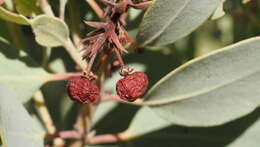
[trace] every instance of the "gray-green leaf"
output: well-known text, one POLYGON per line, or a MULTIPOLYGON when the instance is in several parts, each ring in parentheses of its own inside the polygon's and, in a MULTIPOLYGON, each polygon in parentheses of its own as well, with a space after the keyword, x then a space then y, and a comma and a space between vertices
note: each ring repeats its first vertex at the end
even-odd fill
POLYGON ((159 117, 152 111, 148 108, 146 107, 144 107, 140 109, 133 119, 129 126, 127 130, 121 134, 122 139, 125 140, 130 140, 137 137, 144 135, 148 133, 154 132, 172 125, 172 123, 164 120, 159 117), (144 126, 145 124, 145 128, 144 126))
POLYGON ((41 68, 37 67, 37 66, 34 61, 23 52, 19 55, 16 49, 11 48, 9 45, 0 41, 0 67, 3 67, 0 71, 0 84, 7 86, 16 96, 18 98, 23 102, 27 101, 32 96, 35 91, 39 89, 41 85, 45 83, 48 79, 50 75, 44 70, 41 68))
POLYGON ((24 108, 20 102, 15 97, 10 90, 1 84, 0 85, 0 136, 4 146, 11 147, 41 147, 45 146, 43 144, 44 132, 41 131, 33 121, 26 110, 24 108))
POLYGON ((226 146, 229 147, 259 147, 259 142, 260 136, 258 135, 260 131, 260 122, 259 115, 260 109, 257 109, 253 112, 246 116, 231 122, 224 124, 220 126, 208 127, 187 127, 175 125, 160 118, 147 108, 143 107, 136 115, 130 124, 129 128, 121 135, 125 141, 125 142, 116 145, 121 146, 135 147, 139 147, 159 145, 162 146, 190 147, 194 146, 199 147, 222 147, 226 146))
POLYGON ((243 116, 255 110, 260 104, 260 91, 259 87, 260 83, 260 37, 255 37, 216 51, 210 54, 193 60, 176 69, 158 82, 148 93, 146 103, 148 104, 152 104, 151 109, 164 119, 171 121, 172 123, 190 126, 210 126, 219 125, 243 116))
POLYGON ((141 24, 137 39, 140 46, 153 45, 158 45, 156 46, 172 43, 181 38, 189 34, 198 27, 212 14, 219 4, 221 0, 156 0, 152 7, 148 10, 141 24))
POLYGON ((41 45, 49 47, 55 47, 65 45, 69 38, 69 30, 66 24, 61 20, 57 18, 45 15, 41 15, 34 18, 31 23, 35 36, 37 42, 41 45))

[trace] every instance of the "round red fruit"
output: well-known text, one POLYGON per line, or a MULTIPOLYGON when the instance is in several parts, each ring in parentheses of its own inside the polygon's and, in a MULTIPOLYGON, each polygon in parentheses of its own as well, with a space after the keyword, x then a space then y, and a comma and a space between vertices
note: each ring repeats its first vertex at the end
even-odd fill
POLYGON ((82 76, 78 76, 73 78, 68 82, 67 89, 68 95, 69 95, 71 99, 81 104, 86 104, 91 103, 95 101, 99 98, 99 89, 96 84, 91 81, 86 77, 82 76))
POLYGON ((134 101, 145 93, 149 82, 148 79, 147 75, 143 72, 135 72, 126 76, 122 79, 117 82, 116 86, 116 90, 118 95, 121 99, 126 100, 130 102, 132 102, 134 101))

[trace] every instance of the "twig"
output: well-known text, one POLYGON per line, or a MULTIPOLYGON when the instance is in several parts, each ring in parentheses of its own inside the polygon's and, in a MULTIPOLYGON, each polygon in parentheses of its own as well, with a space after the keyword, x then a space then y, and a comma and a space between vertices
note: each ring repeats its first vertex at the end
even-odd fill
MULTIPOLYGON (((120 137, 121 135, 121 133, 115 134, 109 134, 97 135, 95 136, 96 131, 93 131, 89 133, 86 138, 87 138, 85 142, 83 143, 88 145, 90 144, 94 144, 109 143, 118 142, 124 140, 120 137)), ((74 130, 70 130, 68 131, 62 131, 58 133, 59 137, 63 138, 64 139, 72 139, 77 140, 82 138, 86 136, 83 136, 78 132, 74 130)))
POLYGON ((78 116, 76 122, 74 126, 75 129, 81 137, 82 135, 83 137, 79 138, 81 139, 75 140, 71 143, 69 147, 82 147, 84 146, 85 138, 84 136, 87 134, 89 130, 87 129, 90 128, 91 117, 90 114, 91 109, 91 105, 82 105, 80 109, 80 113, 79 111, 78 116))
POLYGON ((103 19, 104 15, 104 12, 103 11, 96 2, 95 0, 86 0, 86 1, 95 12, 100 19, 103 19))
MULTIPOLYGON (((50 136, 54 136, 56 132, 57 129, 56 128, 54 125, 48 110, 45 103, 43 95, 41 91, 42 90, 38 90, 33 96, 34 102, 35 100, 36 107, 38 110, 39 115, 47 131, 47 135, 50 136)), ((65 146, 65 142, 62 138, 58 137, 54 139, 54 147, 63 147, 65 146)))
POLYGON ((77 73, 67 73, 63 74, 54 74, 50 75, 50 76, 47 80, 47 82, 56 81, 67 80, 73 77, 79 76, 81 74, 77 73))
POLYGON ((49 6, 48 0, 39 0, 40 6, 43 12, 46 14, 54 17, 55 16, 52 10, 50 4, 49 6))
POLYGON ((58 133, 58 136, 64 139, 76 139, 77 140, 82 138, 81 134, 74 130, 71 130, 67 131, 62 131, 58 133))
POLYGON ((98 135, 88 139, 89 140, 85 143, 88 144, 97 144, 108 143, 112 143, 121 141, 121 140, 118 134, 106 134, 102 135, 98 135))
POLYGON ((67 0, 60 0, 60 10, 59 8, 60 13, 59 18, 63 20, 64 20, 65 14, 65 9, 67 2, 67 0))
POLYGON ((111 95, 104 93, 102 94, 101 95, 101 100, 104 101, 115 101, 121 103, 133 105, 140 106, 144 106, 143 100, 142 99, 138 99, 134 102, 130 102, 120 99, 120 97, 116 95, 111 95))
POLYGON ((35 102, 37 108, 41 119, 46 129, 48 134, 50 135, 54 135, 56 131, 56 129, 54 125, 53 126, 53 122, 46 106, 43 96, 42 92, 40 90, 36 92, 33 96, 33 98, 35 102))

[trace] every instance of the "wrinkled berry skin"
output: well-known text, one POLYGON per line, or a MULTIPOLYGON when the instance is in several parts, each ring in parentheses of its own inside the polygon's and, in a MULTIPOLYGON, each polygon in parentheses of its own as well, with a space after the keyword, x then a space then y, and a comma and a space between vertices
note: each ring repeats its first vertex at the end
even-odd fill
POLYGON ((134 101, 145 93, 146 90, 149 82, 148 79, 147 75, 143 72, 135 72, 133 73, 128 75, 122 79, 117 82, 116 86, 116 90, 118 95, 121 99, 126 100, 130 102, 132 102, 134 101))
POLYGON ((77 76, 79 77, 75 77, 69 80, 67 87, 67 92, 71 99, 81 104, 86 104, 91 103, 95 101, 99 98, 99 89, 96 84, 92 82, 87 78, 82 76, 77 76))

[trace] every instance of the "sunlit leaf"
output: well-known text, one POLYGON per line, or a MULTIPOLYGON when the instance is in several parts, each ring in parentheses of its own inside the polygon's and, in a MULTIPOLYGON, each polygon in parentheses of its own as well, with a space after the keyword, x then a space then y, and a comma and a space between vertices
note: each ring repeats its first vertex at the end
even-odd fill
POLYGON ((31 23, 35 36, 36 40, 39 44, 44 46, 53 47, 60 46, 64 44, 68 41, 69 35, 69 31, 67 25, 61 20, 57 18, 45 15, 41 15, 34 18, 31 23))
POLYGON ((260 37, 256 37, 216 51, 202 57, 192 60, 173 71, 159 81, 149 92, 146 97, 146 104, 152 104, 151 109, 164 119, 169 121, 175 124, 179 124, 189 126, 210 126, 219 125, 246 115, 256 109, 260 103, 259 97, 260 93, 259 87, 260 83, 260 37))

